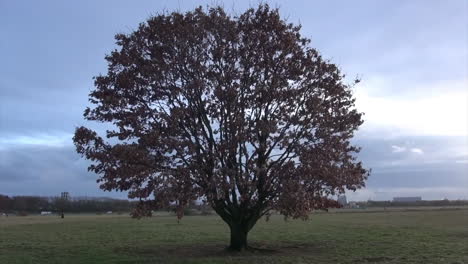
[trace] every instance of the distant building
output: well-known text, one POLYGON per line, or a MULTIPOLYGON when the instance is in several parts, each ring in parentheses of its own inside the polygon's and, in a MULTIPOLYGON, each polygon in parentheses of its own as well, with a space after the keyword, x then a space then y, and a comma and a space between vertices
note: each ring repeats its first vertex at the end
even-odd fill
POLYGON ((347 205, 347 199, 345 195, 340 195, 342 196, 339 196, 337 201, 340 205, 344 207, 345 206, 347 205))
POLYGON ((395 197, 393 198, 393 202, 415 202, 420 201, 423 199, 419 196, 417 197, 395 197))

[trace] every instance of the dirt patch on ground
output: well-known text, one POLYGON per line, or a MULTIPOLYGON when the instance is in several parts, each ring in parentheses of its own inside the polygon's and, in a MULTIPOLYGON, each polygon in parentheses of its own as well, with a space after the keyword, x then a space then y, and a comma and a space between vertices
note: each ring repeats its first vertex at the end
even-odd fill
MULTIPOLYGON (((379 257, 366 257, 357 259, 352 262, 354 263, 388 263, 392 262, 393 263, 394 258, 383 256, 379 257)), ((400 261, 399 263, 401 263, 400 261)))

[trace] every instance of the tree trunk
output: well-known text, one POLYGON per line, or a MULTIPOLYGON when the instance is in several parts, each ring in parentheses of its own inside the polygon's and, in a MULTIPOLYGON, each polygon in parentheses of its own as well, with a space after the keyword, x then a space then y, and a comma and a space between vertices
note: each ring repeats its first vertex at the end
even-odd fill
POLYGON ((235 223, 231 223, 230 226, 231 236, 229 250, 241 251, 247 248, 247 241, 248 229, 243 226, 240 224, 235 223))

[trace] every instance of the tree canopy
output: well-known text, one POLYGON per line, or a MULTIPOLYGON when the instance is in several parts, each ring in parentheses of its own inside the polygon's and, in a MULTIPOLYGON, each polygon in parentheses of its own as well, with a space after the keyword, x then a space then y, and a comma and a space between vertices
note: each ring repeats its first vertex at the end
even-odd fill
POLYGON ((91 129, 80 127, 76 129, 74 140, 78 152, 93 162, 88 169, 100 175, 99 181, 102 189, 128 191, 129 197, 142 200, 134 215, 147 215, 153 209, 175 204, 181 218, 184 206, 194 199, 200 199, 209 204, 231 228, 231 248, 238 250, 247 247, 247 235, 260 217, 274 210, 288 217, 305 218, 313 210, 339 206, 331 196, 362 187, 369 173, 355 157, 360 148, 349 143, 354 133, 362 123, 362 114, 355 109, 352 88, 355 83, 345 84, 343 75, 337 66, 322 58, 318 51, 310 46, 310 40, 300 35, 300 27, 289 23, 280 17, 278 10, 265 5, 261 5, 238 16, 230 16, 220 7, 205 9, 200 7, 191 12, 162 14, 150 18, 130 34, 116 34, 118 48, 105 57, 108 63, 108 74, 95 76, 95 88, 89 96, 92 107, 85 110, 84 119, 113 124, 114 129, 106 131, 107 141, 91 129))

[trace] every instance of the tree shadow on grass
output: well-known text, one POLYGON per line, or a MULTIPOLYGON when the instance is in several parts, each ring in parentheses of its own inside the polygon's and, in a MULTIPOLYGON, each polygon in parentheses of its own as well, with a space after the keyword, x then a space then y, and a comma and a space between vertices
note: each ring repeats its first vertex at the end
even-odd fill
POLYGON ((136 256, 148 258, 178 259, 183 258, 213 258, 255 256, 261 257, 276 256, 316 255, 323 251, 323 247, 312 243, 300 243, 292 242, 277 244, 253 242, 249 244, 250 249, 239 252, 227 250, 225 244, 209 244, 211 243, 199 244, 171 245, 166 244, 162 245, 139 245, 118 247, 114 248, 114 253, 130 256, 136 256))

